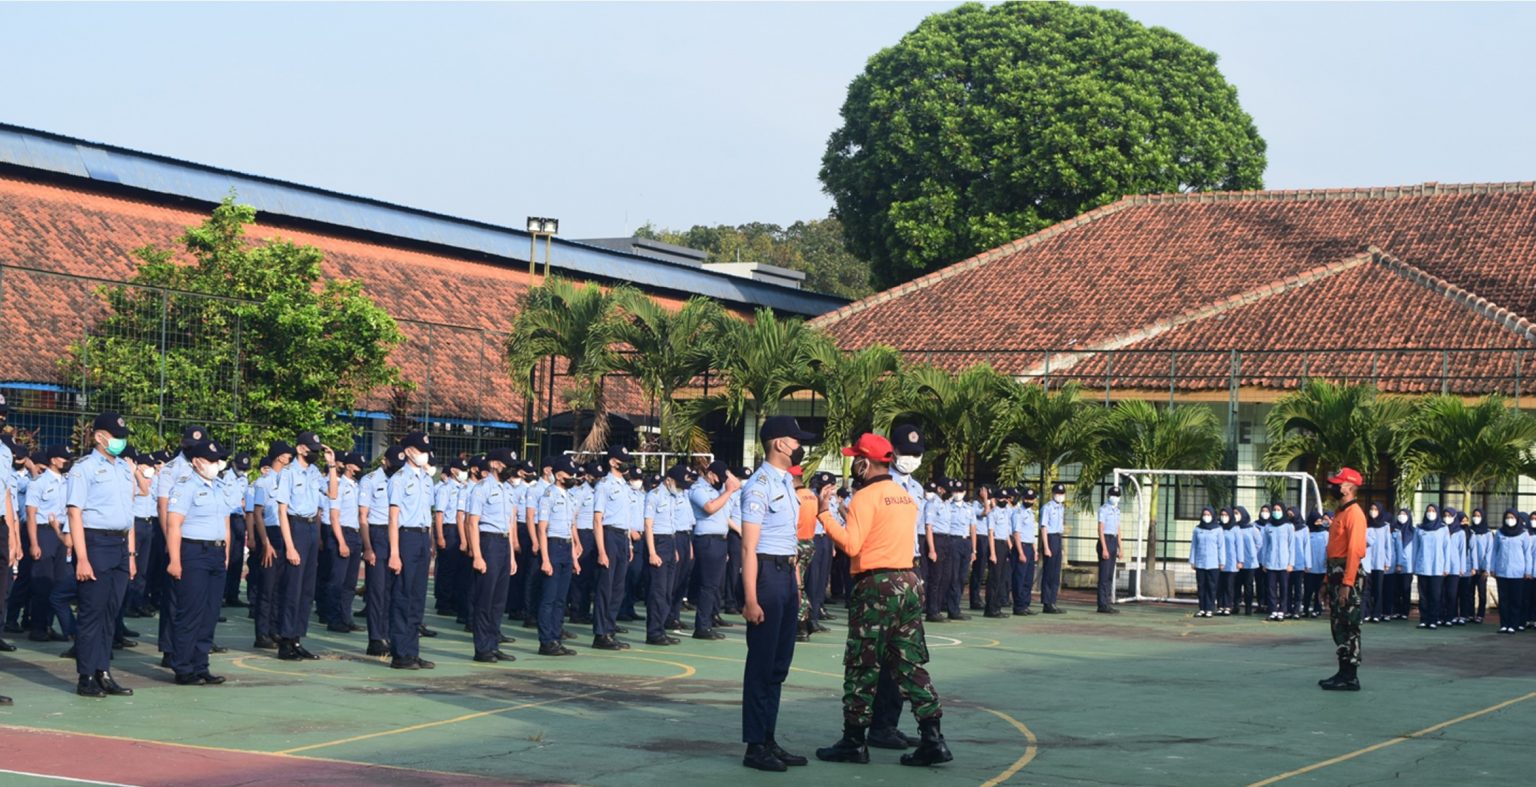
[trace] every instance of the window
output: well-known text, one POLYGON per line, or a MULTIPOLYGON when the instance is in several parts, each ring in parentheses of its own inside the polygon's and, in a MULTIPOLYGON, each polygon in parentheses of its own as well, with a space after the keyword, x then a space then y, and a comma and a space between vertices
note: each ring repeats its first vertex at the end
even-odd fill
POLYGON ((1174 487, 1175 497, 1175 519, 1196 520, 1200 517, 1202 508, 1210 504, 1210 495, 1198 478, 1183 476, 1178 476, 1174 487))

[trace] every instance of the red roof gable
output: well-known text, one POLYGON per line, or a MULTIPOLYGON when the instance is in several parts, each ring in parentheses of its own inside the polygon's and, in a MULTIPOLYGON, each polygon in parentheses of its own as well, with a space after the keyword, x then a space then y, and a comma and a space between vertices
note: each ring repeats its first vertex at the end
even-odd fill
MULTIPOLYGON (((1379 379, 1388 388, 1439 390, 1441 353, 1400 354, 1385 368, 1381 354, 1356 353, 1333 373, 1323 355, 1299 350, 1327 350, 1336 363, 1342 349, 1398 350, 1456 348, 1483 350, 1536 348, 1536 184, 1428 185, 1412 188, 1317 192, 1268 192, 1131 197, 815 319, 847 348, 883 342, 951 369, 985 360, 1012 374, 1042 374, 1049 353, 1051 373, 1081 375, 1102 385, 1106 365, 1113 374, 1112 387, 1167 389, 1171 363, 1183 388, 1226 387, 1234 350, 1244 351, 1244 385, 1292 385, 1303 374, 1379 379), (1086 352, 1125 349, 1113 358, 1086 352), (1427 365, 1434 375, 1410 382, 1427 365), (1261 359, 1275 374, 1257 374, 1261 359)), ((1452 353, 1462 372, 1509 378, 1515 353, 1452 353)))

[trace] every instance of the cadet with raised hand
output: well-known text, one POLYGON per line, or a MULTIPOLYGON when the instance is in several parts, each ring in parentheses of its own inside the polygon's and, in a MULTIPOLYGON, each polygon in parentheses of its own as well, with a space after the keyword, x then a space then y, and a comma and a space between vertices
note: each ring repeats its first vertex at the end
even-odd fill
POLYGON ((722 640, 725 636, 714 629, 720 624, 722 586, 725 581, 728 558, 731 501, 741 484, 729 471, 725 462, 717 460, 711 464, 689 490, 688 495, 695 521, 693 540, 696 558, 700 568, 700 591, 697 599, 693 638, 703 640, 722 640))

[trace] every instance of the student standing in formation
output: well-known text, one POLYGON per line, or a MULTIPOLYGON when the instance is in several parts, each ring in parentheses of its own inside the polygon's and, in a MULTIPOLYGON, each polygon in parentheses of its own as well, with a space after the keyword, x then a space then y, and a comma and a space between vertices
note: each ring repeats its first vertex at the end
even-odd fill
POLYGON ((1389 527, 1389 520, 1380 504, 1372 502, 1367 510, 1366 554, 1362 567, 1364 573, 1363 620, 1369 623, 1376 623, 1385 619, 1385 573, 1389 566, 1391 554, 1391 531, 1389 527))
POLYGON ((463 505, 462 497, 467 490, 469 465, 463 457, 452 457, 447 462, 439 482, 433 488, 433 538, 436 546, 434 591, 435 611, 438 615, 462 618, 462 600, 460 596, 460 566, 459 513, 463 505))
MULTIPOLYGON (((1290 573, 1294 568, 1294 542, 1293 529, 1279 519, 1271 518, 1269 524, 1263 527, 1263 550, 1260 562, 1267 574, 1267 595, 1270 605, 1269 621, 1283 621, 1285 617, 1285 603, 1287 598, 1290 573)), ((1261 520, 1268 507, 1261 508, 1261 520)))
POLYGON ((500 645, 507 641, 501 634, 501 622, 508 596, 507 590, 518 568, 513 556, 516 545, 514 506, 517 498, 514 487, 503 480, 514 468, 516 461, 510 450, 499 447, 488 454, 489 473, 470 488, 465 513, 466 534, 470 548, 472 576, 471 628, 475 661, 486 663, 515 660, 514 656, 501 652, 500 645))
MULTIPOLYGON (((28 638, 33 641, 67 641, 75 631, 73 615, 67 602, 56 591, 63 586, 71 569, 66 503, 66 477, 71 465, 68 447, 55 444, 38 455, 43 470, 30 486, 25 506, 25 521, 33 564, 31 580, 31 632, 28 638), (53 617, 59 618, 60 630, 55 632, 49 626, 53 617)), ((9 565, 0 565, 0 571, 9 571, 9 565)))
POLYGON ((365 475, 360 481, 359 498, 359 518, 361 522, 366 620, 369 642, 366 653, 371 656, 385 656, 389 654, 390 608, 395 574, 388 568, 391 556, 389 532, 389 479, 406 464, 404 452, 398 444, 392 444, 383 453, 379 467, 365 475))
POLYGON ((1236 607, 1236 596, 1239 576, 1243 566, 1252 564, 1246 563, 1246 538, 1240 538, 1240 532, 1236 527, 1230 509, 1223 508, 1216 512, 1222 538, 1223 558, 1219 577, 1217 607, 1217 615, 1230 616, 1236 607))
POLYGON ((1114 606, 1114 573, 1119 555, 1120 511, 1121 487, 1111 485, 1106 502, 1098 509, 1098 564, 1097 613, 1119 614, 1119 610, 1114 606))
POLYGON ((1412 521, 1412 514, 1409 508, 1403 507, 1398 509, 1392 525, 1392 564, 1388 595, 1391 619, 1400 620, 1407 620, 1411 609, 1411 596, 1413 580, 1413 547, 1416 531, 1412 521))
POLYGON ((950 543, 948 536, 950 509, 947 500, 949 489, 949 481, 941 477, 929 483, 921 515, 923 519, 926 559, 925 605, 927 610, 925 621, 929 623, 941 623, 945 621, 943 614, 948 585, 946 577, 952 563, 950 543))
POLYGON ((628 645, 616 639, 617 613, 622 599, 630 556, 630 532, 628 523, 631 514, 632 500, 625 475, 632 457, 629 450, 622 445, 612 445, 607 452, 608 474, 598 484, 593 499, 595 540, 598 552, 598 580, 595 594, 593 631, 594 635, 593 648, 603 650, 626 650, 628 645))
POLYGON ((687 593, 695 563, 693 544, 694 517, 687 493, 690 486, 697 480, 697 475, 681 460, 667 473, 672 482, 667 492, 672 498, 669 511, 673 521, 674 544, 677 548, 677 558, 672 587, 669 594, 669 612, 665 628, 670 631, 679 632, 686 630, 680 618, 684 611, 687 593))
POLYGON ((1196 574, 1199 607, 1196 617, 1212 617, 1217 613, 1217 587, 1221 568, 1226 558, 1223 534, 1212 507, 1207 506, 1202 509, 1201 519, 1192 534, 1189 561, 1196 574))
POLYGON ((330 475, 335 473, 335 454, 323 445, 312 431, 298 434, 295 447, 295 460, 279 473, 271 498, 276 503, 279 532, 284 553, 279 557, 287 563, 277 589, 280 601, 277 629, 278 658, 286 660, 318 659, 301 642, 307 631, 316 591, 320 530, 318 516, 321 498, 329 482, 314 463, 324 453, 330 475))
POLYGON ((147 452, 129 457, 135 461, 135 492, 133 500, 134 525, 138 554, 135 558, 136 568, 135 577, 130 582, 123 608, 127 616, 137 618, 149 617, 155 614, 154 605, 150 603, 148 584, 150 557, 157 550, 154 546, 157 527, 157 503, 154 495, 155 481, 165 460, 160 452, 147 452))
POLYGON ((1332 519, 1327 515, 1314 512, 1308 519, 1307 529, 1308 533, 1305 580, 1306 584, 1304 601, 1310 607, 1297 611, 1313 618, 1322 617, 1322 605, 1320 600, 1321 590, 1326 577, 1326 553, 1332 519))
POLYGON ((231 486, 231 498, 234 502, 229 513, 230 523, 229 562, 226 571, 222 606, 238 608, 248 606, 239 599, 240 580, 245 560, 247 533, 245 505, 250 484, 248 475, 252 458, 248 452, 235 452, 228 461, 223 477, 224 482, 231 486))
POLYGON ((1324 528, 1324 536, 1314 550, 1310 517, 1304 517, 1294 508, 1284 509, 1280 503, 1274 503, 1271 512, 1283 512, 1286 521, 1292 528, 1295 548, 1296 567, 1290 582, 1287 611, 1291 619, 1307 616, 1307 578, 1314 574, 1320 578, 1325 575, 1325 563, 1322 554, 1326 541, 1326 528, 1324 528))
POLYGON ((674 499, 668 486, 674 482, 670 476, 664 483, 647 492, 644 503, 644 540, 648 557, 647 575, 649 584, 646 602, 646 643, 650 645, 667 646, 678 644, 679 640, 667 634, 665 626, 670 609, 670 590, 674 582, 673 573, 676 569, 677 550, 674 540, 671 510, 674 499))
POLYGON ((388 569, 394 574, 390 608, 390 628, 391 668, 407 670, 432 669, 436 664, 420 657, 419 642, 425 606, 427 575, 431 557, 431 478, 426 469, 430 462, 431 445, 428 435, 419 431, 408 433, 401 442, 407 465, 389 479, 388 569))
POLYGON ((353 622, 353 602, 363 551, 362 523, 360 517, 360 495, 359 476, 369 461, 358 452, 345 452, 338 457, 344 472, 330 477, 327 495, 331 502, 328 508, 329 520, 321 524, 327 537, 325 555, 331 562, 330 582, 323 597, 328 613, 328 631, 336 633, 351 633, 362 629, 353 622))
POLYGON ((700 590, 696 605, 693 638, 704 640, 721 640, 726 636, 715 629, 726 623, 720 618, 722 588, 726 577, 729 543, 731 503, 741 483, 730 473, 727 464, 716 459, 687 492, 695 524, 693 537, 696 557, 700 567, 700 590))
POLYGON ((260 593, 254 604, 255 640, 253 647, 260 649, 277 650, 278 613, 280 609, 280 580, 288 563, 277 556, 277 546, 284 543, 278 523, 276 502, 272 498, 272 493, 280 473, 287 468, 293 457, 293 450, 285 441, 274 441, 269 448, 268 455, 262 461, 264 473, 253 483, 253 520, 260 523, 256 548, 260 553, 258 564, 260 593))
POLYGON ((117 459, 127 447, 128 430, 122 417, 111 411, 97 415, 92 424, 93 452, 75 463, 66 483, 66 505, 73 545, 79 609, 76 645, 77 693, 84 697, 131 696, 133 692, 117 683, 109 670, 118 609, 125 597, 127 582, 135 573, 136 539, 133 529, 132 500, 134 485, 130 463, 117 459))
POLYGON ((952 558, 947 580, 945 608, 950 621, 968 621, 970 617, 960 610, 972 564, 976 558, 976 509, 968 502, 964 481, 951 478, 949 528, 952 558))
POLYGON ((1521 513, 1512 508, 1505 511, 1502 526, 1493 536, 1489 567, 1495 578, 1499 600, 1500 633, 1512 634, 1526 629, 1531 610, 1524 606, 1526 584, 1532 581, 1530 538, 1520 521, 1521 513))
POLYGON ((1063 536, 1064 530, 1066 489, 1063 484, 1057 483, 1052 486, 1052 499, 1042 506, 1040 525, 1040 546, 1044 556, 1042 565, 1041 594, 1042 609, 1045 614, 1061 614, 1065 612, 1057 606, 1064 557, 1063 536))
POLYGON ((1437 507, 1432 504, 1425 508, 1424 517, 1417 530, 1413 546, 1413 572, 1418 576, 1420 620, 1417 628, 1434 630, 1440 623, 1441 589, 1448 571, 1449 559, 1449 541, 1444 522, 1437 507))
POLYGON ((1014 528, 1018 543, 1018 550, 1011 556, 1014 563, 1013 572, 1013 614, 1026 616, 1034 614, 1030 605, 1037 563, 1037 538, 1039 527, 1033 508, 1037 498, 1035 490, 1027 488, 1022 493, 1020 504, 1013 509, 1015 519, 1014 528))
POLYGON ((1262 528, 1256 527, 1251 520, 1247 510, 1242 506, 1234 506, 1231 512, 1234 519, 1243 551, 1244 567, 1239 570, 1238 583, 1239 594, 1243 603, 1245 615, 1252 615, 1256 602, 1261 610, 1268 611, 1267 605, 1263 603, 1261 590, 1264 584, 1260 572, 1262 560, 1263 538, 1262 528))
POLYGON ((1467 571, 1467 539, 1466 518, 1464 513, 1447 507, 1442 512, 1442 520, 1446 520, 1446 529, 1448 537, 1448 572, 1442 586, 1441 615, 1441 626, 1463 626, 1465 622, 1460 616, 1460 600, 1461 580, 1467 571))
POLYGON ((162 656, 161 666, 169 668, 174 631, 174 597, 167 574, 168 558, 165 528, 168 517, 168 505, 171 491, 191 475, 191 466, 184 452, 191 446, 206 439, 208 433, 201 426, 185 427, 180 444, 180 452, 165 464, 155 479, 152 491, 156 499, 158 531, 150 558, 147 591, 157 604, 159 613, 157 643, 162 656))
POLYGON ((1018 541, 1013 529, 1014 524, 1013 509, 1009 506, 1010 496, 1007 490, 1001 490, 998 499, 987 501, 984 522, 988 534, 986 546, 988 565, 985 618, 1006 618, 1011 614, 1003 609, 1012 591, 1012 556, 1017 550, 1018 541))
POLYGON ((1471 586, 1469 590, 1463 594, 1463 615, 1475 624, 1482 624, 1486 615, 1487 605, 1487 578, 1491 567, 1493 534, 1481 510, 1475 510, 1469 541, 1469 579, 1471 586))
POLYGON ((168 502, 167 542, 168 568, 176 613, 170 661, 177 685, 219 685, 226 680, 210 673, 209 660, 227 572, 230 528, 229 512, 241 493, 239 488, 220 477, 229 454, 219 443, 209 440, 196 443, 184 450, 193 472, 173 490, 168 502))
POLYGON ((604 469, 595 461, 590 461, 579 467, 583 480, 571 490, 576 503, 577 513, 575 546, 579 546, 579 555, 576 565, 578 570, 572 580, 572 605, 571 622, 583 625, 592 625, 592 607, 597 571, 593 502, 596 484, 604 474, 604 469))
POLYGON ((540 593, 541 605, 538 618, 539 624, 540 656, 573 656, 577 653, 561 644, 567 633, 563 626, 570 581, 579 553, 571 541, 576 514, 576 503, 570 490, 579 483, 574 464, 569 456, 557 455, 550 459, 552 477, 539 502, 537 517, 543 585, 540 593))

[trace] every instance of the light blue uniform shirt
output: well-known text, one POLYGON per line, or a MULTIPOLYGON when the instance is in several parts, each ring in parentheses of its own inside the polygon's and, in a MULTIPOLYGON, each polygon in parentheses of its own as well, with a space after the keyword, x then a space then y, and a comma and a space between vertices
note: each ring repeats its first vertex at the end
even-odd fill
POLYGON ((296 458, 278 476, 271 495, 276 504, 283 504, 287 506, 287 514, 291 517, 314 517, 318 514, 320 501, 323 494, 321 488, 323 477, 317 468, 312 465, 302 467, 296 458))
POLYGON ((508 502, 512 507, 516 523, 523 525, 526 521, 526 502, 529 489, 528 485, 520 480, 507 482, 508 496, 508 502))
POLYGON ((272 498, 272 492, 277 480, 277 473, 270 472, 261 477, 253 484, 255 505, 260 505, 263 509, 263 527, 278 527, 276 502, 272 498))
POLYGON ((162 466, 160 471, 153 480, 151 486, 152 493, 156 500, 164 499, 168 500, 174 488, 193 474, 190 463, 183 454, 178 454, 162 466))
MULTIPOLYGON (((905 489, 913 501, 919 504, 919 514, 915 522, 915 529, 914 556, 922 555, 923 535, 925 524, 924 515, 926 507, 924 503, 924 490, 921 484, 908 474, 904 474, 892 468, 890 474, 892 480, 905 489)), ((843 521, 839 514, 839 523, 843 521)), ((835 512, 840 507, 834 507, 835 512)))
POLYGON ((389 478, 381 467, 363 476, 359 484, 359 506, 368 508, 367 521, 368 526, 387 526, 389 501, 388 482, 389 478))
POLYGON ((1393 532, 1389 537, 1392 548, 1392 568, 1393 572, 1411 573, 1413 564, 1413 548, 1416 530, 1412 524, 1399 525, 1409 535, 1405 541, 1401 532, 1393 532))
POLYGON ((672 495, 661 485, 646 494, 644 518, 650 520, 652 533, 657 536, 674 534, 674 521, 671 514, 674 500, 672 495))
POLYGON ((1474 531, 1471 534, 1469 546, 1469 569, 1474 572, 1491 570, 1492 560, 1493 530, 1480 534, 1474 531))
POLYGON ((1007 540, 1011 538, 1013 531, 1013 509, 1000 507, 995 507, 986 514, 985 525, 992 540, 1007 540))
POLYGON ((1019 536, 1020 544, 1037 544, 1039 527, 1033 507, 1019 506, 1015 508, 1015 531, 1019 536))
POLYGON ((537 514, 538 521, 547 523, 547 537, 569 539, 572 534, 572 528, 575 517, 575 503, 568 491, 556 484, 546 484, 540 498, 537 514))
POLYGON ((1196 527, 1192 534, 1189 561, 1191 567, 1195 569, 1220 569, 1226 560, 1226 540, 1224 531, 1217 525, 1213 527, 1196 527))
MULTIPOLYGON (((14 455, 11 449, 0 441, 0 471, 6 468, 10 468, 14 462, 14 455)), ((0 483, 0 488, 4 488, 3 495, 0 495, 0 516, 4 516, 4 497, 12 495, 8 478, 4 483, 0 483)), ((17 517, 23 516, 21 503, 15 502, 13 496, 12 501, 16 508, 17 517)))
POLYGON ((513 518, 514 495, 510 486, 490 476, 469 487, 465 515, 478 517, 477 530, 481 532, 509 534, 513 518))
POLYGON ((434 501, 433 508, 443 514, 444 528, 456 523, 458 513, 465 503, 463 497, 466 487, 455 479, 449 478, 438 484, 434 494, 434 501))
MULTIPOLYGON (((68 521, 66 509, 66 479, 49 468, 34 480, 29 489, 30 494, 27 505, 35 510, 39 529, 46 527, 50 516, 59 523, 63 532, 68 532, 68 521)), ((17 510, 18 517, 25 518, 26 514, 23 510, 17 510)))
POLYGON ((1311 535, 1309 529, 1305 526, 1298 531, 1292 523, 1285 526, 1292 528, 1294 571, 1326 573, 1326 561, 1320 561, 1315 569, 1312 564, 1311 535))
POLYGON ((1384 571, 1390 569, 1391 555, 1391 533, 1389 527, 1385 526, 1367 526, 1366 554, 1362 564, 1362 570, 1369 571, 1384 571))
POLYGON ((948 507, 938 496, 931 499, 925 499, 923 506, 921 519, 924 527, 936 536, 948 535, 948 507))
POLYGON ((1121 512, 1118 506, 1109 503, 1105 503, 1098 508, 1098 521, 1103 524, 1103 531, 1105 535, 1113 535, 1118 536, 1120 529, 1121 512))
POLYGON ((66 482, 66 506, 80 510, 83 527, 88 530, 126 531, 133 526, 132 501, 134 486, 130 464, 126 460, 105 458, 99 451, 93 451, 89 455, 75 462, 66 482))
POLYGON ((800 504, 794 489, 792 477, 788 473, 765 462, 748 480, 742 490, 742 524, 756 526, 761 530, 756 553, 773 556, 795 556, 797 548, 796 529, 800 504))
POLYGON ((950 500, 949 535, 969 537, 973 528, 977 526, 977 510, 971 501, 961 500, 950 500))
MULTIPOLYGON (((522 504, 527 509, 534 509, 534 515, 537 519, 537 511, 541 503, 544 493, 551 484, 541 477, 528 486, 522 504)), ((529 524, 530 528, 536 525, 536 521, 529 524)), ((525 509, 524 517, 526 518, 527 514, 525 509)))
POLYGON ((228 496, 232 503, 229 513, 232 515, 237 514, 243 514, 246 491, 249 486, 249 481, 245 475, 229 468, 220 476, 220 480, 228 487, 228 496))
POLYGON ((694 525, 694 517, 692 507, 688 499, 687 490, 681 489, 675 492, 668 493, 671 498, 670 510, 674 534, 685 537, 691 536, 694 525))
POLYGON ((168 501, 168 512, 181 514, 185 517, 181 526, 182 538, 206 541, 222 541, 226 539, 232 491, 220 480, 210 481, 195 473, 174 488, 168 501))
POLYGON ((714 501, 724 493, 718 490, 701 477, 688 491, 689 506, 695 521, 694 532, 699 535, 725 535, 728 531, 728 521, 734 500, 729 500, 713 514, 706 513, 704 506, 714 501))
POLYGON ((741 521, 741 497, 739 488, 732 496, 728 507, 730 512, 728 518, 728 523, 735 523, 739 528, 741 521))
POLYGON ((1053 499, 1048 501, 1042 506, 1041 515, 1041 523, 1045 530, 1047 535, 1054 534, 1060 534, 1064 532, 1065 507, 1063 503, 1058 503, 1053 499))
POLYGON ((1223 558, 1221 570, 1227 573, 1234 573, 1239 571, 1239 563, 1246 568, 1253 568, 1253 564, 1247 561, 1247 552, 1250 541, 1236 525, 1229 527, 1217 527, 1222 534, 1223 548, 1223 558))
MULTIPOLYGON (((340 525, 343 529, 354 530, 360 529, 359 514, 360 487, 357 481, 341 476, 338 480, 338 488, 337 497, 332 503, 330 507, 339 512, 340 525)), ((329 525, 329 518, 324 524, 329 525)))
POLYGON ((602 526, 628 529, 630 525, 632 499, 627 483, 620 477, 610 473, 599 481, 594 493, 593 507, 594 513, 602 515, 602 526))
POLYGON ((1468 530, 1463 527, 1450 534, 1448 541, 1449 572, 1454 576, 1468 576, 1468 543, 1467 538, 1468 530))
POLYGON ((1522 579, 1533 573, 1530 561, 1530 535, 1523 531, 1513 537, 1500 532, 1489 533, 1493 536, 1491 559, 1491 572, 1496 578, 1513 579, 1522 579))
POLYGON ((1432 530, 1416 529, 1413 551, 1413 573, 1428 576, 1443 576, 1449 569, 1449 535, 1443 525, 1432 530))
POLYGON ((644 500, 646 493, 643 489, 638 490, 629 486, 630 507, 629 512, 628 529, 637 533, 643 533, 644 507, 644 500))
POLYGON ((1294 551, 1295 543, 1292 525, 1282 523, 1278 525, 1265 525, 1260 528, 1263 532, 1263 543, 1261 562, 1264 568, 1271 571, 1287 571, 1294 565, 1295 559, 1294 551))
POLYGON ((133 501, 133 513, 136 518, 152 519, 158 515, 156 500, 154 496, 154 483, 157 477, 150 479, 149 490, 144 494, 138 494, 138 480, 135 476, 135 491, 133 501))
POLYGON ((589 531, 594 529, 594 518, 593 501, 596 489, 591 484, 583 482, 570 491, 576 510, 576 529, 589 531))
POLYGON ((400 509, 397 520, 399 528, 425 530, 431 527, 430 507, 431 497, 430 479, 422 469, 414 465, 408 465, 397 472, 389 480, 389 506, 400 509))

